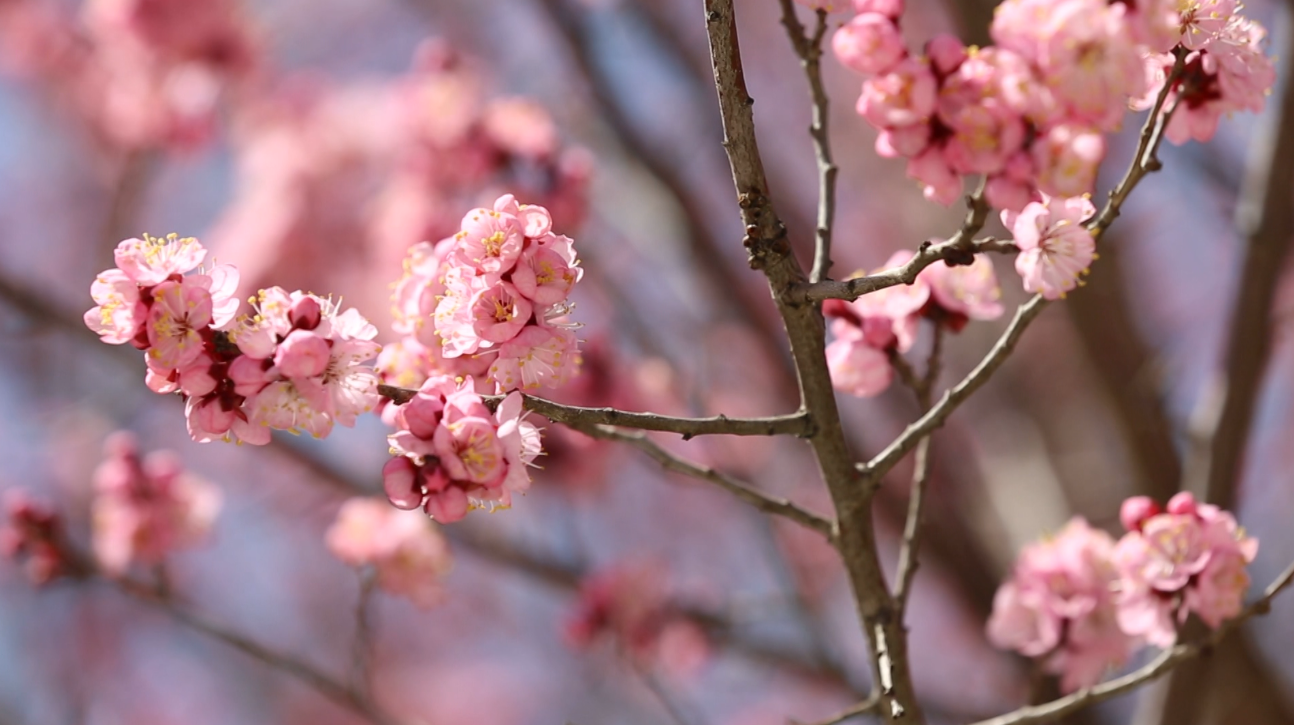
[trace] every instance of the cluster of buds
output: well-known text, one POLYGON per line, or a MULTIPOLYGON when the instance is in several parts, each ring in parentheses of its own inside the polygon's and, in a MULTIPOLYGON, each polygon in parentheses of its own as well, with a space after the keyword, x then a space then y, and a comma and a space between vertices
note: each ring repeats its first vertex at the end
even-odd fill
POLYGON ((566 300, 582 275, 571 239, 552 232, 552 218, 544 207, 519 205, 510 194, 497 199, 492 209, 475 208, 464 217, 460 232, 434 246, 424 243, 411 250, 404 278, 397 284, 395 299, 396 331, 413 337, 422 348, 432 348, 436 364, 443 373, 485 375, 496 392, 559 386, 571 377, 578 362, 574 325, 564 320, 572 307, 566 300))
POLYGON ((515 392, 507 396, 493 413, 478 393, 471 378, 457 382, 446 376, 430 377, 409 401, 392 407, 390 418, 398 430, 387 438, 395 456, 383 468, 384 489, 393 506, 407 510, 420 508, 444 524, 462 519, 471 508, 510 507, 512 493, 524 493, 531 483, 526 467, 541 452, 539 430, 523 418, 521 394, 515 392))
MULTIPOLYGON (((952 266, 937 263, 924 269, 912 284, 889 287, 851 301, 826 300, 822 311, 831 321, 830 329, 835 339, 827 346, 826 354, 833 385, 838 389, 863 398, 877 395, 889 386, 895 376, 890 356, 908 351, 915 343, 920 320, 924 317, 953 331, 960 331, 970 319, 987 320, 1001 316, 1000 291, 993 267, 987 258, 980 255, 969 265, 952 266)), ((911 259, 912 252, 899 251, 889 259, 883 269, 900 267, 911 259)))
POLYGON ((844 65, 866 76, 857 106, 858 113, 881 132, 875 147, 881 156, 908 158, 908 175, 922 183, 926 197, 949 205, 961 195, 963 175, 985 175, 987 200, 998 209, 1019 211, 1042 194, 1068 198, 1091 192, 1105 149, 1104 134, 1118 129, 1129 105, 1148 108, 1162 88, 1175 51, 1186 54, 1186 73, 1175 78, 1171 99, 1182 115, 1171 121, 1167 136, 1174 141, 1210 138, 1221 114, 1235 110, 1260 110, 1275 75, 1259 45, 1265 34, 1260 25, 1234 14, 1239 9, 1234 0, 1133 5, 1105 0, 1007 0, 997 9, 991 30, 996 46, 970 49, 947 33, 930 39, 921 57, 909 54, 898 28, 904 0, 853 0, 857 15, 833 36, 833 50, 844 65))
POLYGON ((26 575, 33 584, 42 585, 75 571, 77 567, 66 545, 62 520, 53 508, 31 498, 26 492, 19 489, 6 490, 3 500, 4 523, 0 528, 0 552, 14 561, 25 560, 23 565, 26 575))
POLYGON ((1175 495, 1164 513, 1148 498, 1136 497, 1125 502, 1120 516, 1128 532, 1117 543, 1107 534, 1075 518, 1058 535, 1026 548, 1018 558, 1011 579, 998 590, 987 632, 994 645, 1043 659, 1046 671, 1062 676, 1061 687, 1068 692, 1096 684, 1109 669, 1123 665, 1145 643, 1168 648, 1177 640, 1177 626, 1194 613, 1211 628, 1239 614, 1250 580, 1245 568, 1255 558, 1258 542, 1238 527, 1233 516, 1211 505, 1197 503, 1189 492, 1175 495))
POLYGON ((116 574, 124 573, 131 563, 156 564, 163 562, 172 552, 199 544, 205 539, 221 505, 220 492, 215 486, 185 473, 178 457, 168 451, 154 451, 141 459, 133 437, 125 432, 110 436, 105 443, 105 458, 94 474, 95 496, 92 511, 94 553, 106 571, 116 574))
POLYGON ((158 393, 179 393, 185 397, 188 428, 193 440, 233 439, 259 445, 268 443, 271 428, 327 436, 335 422, 351 427, 359 413, 370 411, 377 404, 376 373, 361 363, 377 354, 376 329, 354 310, 341 313, 333 301, 301 292, 288 293, 280 288, 263 289, 252 301, 257 314, 237 319, 237 272, 231 265, 216 266, 210 273, 185 275, 203 262, 207 252, 195 238, 145 236, 120 242, 115 253, 117 268, 100 273, 90 291, 98 305, 85 314, 85 323, 109 344, 131 343, 145 352, 148 387, 158 393))
POLYGON ((335 556, 354 567, 371 566, 375 572, 377 585, 390 594, 407 598, 419 607, 428 608, 438 604, 444 598, 443 581, 452 565, 449 545, 434 523, 419 515, 396 510, 378 499, 353 498, 343 504, 334 523, 326 533, 326 543, 335 556))

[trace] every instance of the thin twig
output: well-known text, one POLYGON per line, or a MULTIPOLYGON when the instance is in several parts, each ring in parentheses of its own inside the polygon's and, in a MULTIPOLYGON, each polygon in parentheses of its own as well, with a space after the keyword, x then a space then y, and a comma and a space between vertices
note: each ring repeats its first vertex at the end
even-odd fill
POLYGON ((897 267, 872 274, 840 281, 828 280, 798 286, 788 293, 788 301, 796 303, 815 303, 830 299, 852 300, 867 294, 893 286, 912 284, 922 270, 939 261, 956 261, 960 263, 969 263, 971 254, 987 252, 1014 254, 1019 252, 1018 248, 1012 243, 989 238, 981 240, 966 241, 960 233, 945 242, 924 242, 909 261, 897 267))
MULTIPOLYGON (((866 700, 848 708, 829 718, 811 724, 815 725, 836 725, 850 719, 875 713, 880 706, 881 702, 879 695, 873 695, 866 700)), ((792 719, 789 725, 806 725, 805 723, 792 719)))
POLYGON ((835 523, 782 498, 770 496, 753 488, 747 483, 709 467, 678 457, 661 447, 640 431, 624 431, 608 426, 600 426, 578 427, 581 432, 596 438, 626 443, 642 451, 666 469, 713 483, 728 491, 743 501, 767 513, 785 517, 821 534, 831 542, 835 536, 835 523))
MULTIPOLYGON (((917 448, 908 510, 897 569, 895 595, 896 608, 901 618, 905 611, 918 565, 921 539, 921 524, 926 490, 930 476, 930 449, 933 435, 924 438, 917 448)), ((933 389, 940 372, 944 327, 936 324, 926 372, 916 392, 921 410, 928 410, 931 404, 933 389)))
POLYGON ((812 36, 807 35, 805 28, 798 18, 793 0, 779 0, 782 12, 782 21, 794 50, 799 57, 808 82, 812 104, 812 120, 809 133, 813 141, 819 181, 819 193, 815 239, 815 253, 810 282, 817 282, 827 278, 832 262, 830 258, 835 215, 838 168, 833 159, 828 128, 829 114, 829 99, 823 82, 821 70, 822 43, 828 28, 828 12, 823 9, 816 10, 817 22, 812 36))
MULTIPOLYGON (((804 412, 786 415, 757 418, 730 418, 724 415, 701 418, 680 418, 652 413, 624 411, 612 408, 592 408, 566 405, 528 395, 523 395, 523 407, 554 422, 576 427, 606 425, 644 430, 678 433, 686 439, 702 435, 769 436, 781 435, 806 436, 811 432, 811 422, 804 412)), ((378 393, 398 404, 408 402, 417 394, 416 390, 379 384, 378 393)), ((496 405, 503 400, 503 396, 484 396, 489 404, 496 405)))
POLYGON ((1047 302, 1041 295, 1036 295, 1018 308, 1012 321, 987 355, 963 380, 944 394, 938 403, 916 421, 908 426, 890 445, 869 462, 858 466, 871 485, 875 485, 879 480, 926 437, 942 424, 953 411, 983 385, 988 379, 1005 361, 1015 347, 1027 326, 1044 309, 1047 302))
POLYGON ((294 678, 314 689, 322 695, 377 725, 397 725, 399 721, 383 711, 370 699, 359 691, 340 682, 306 662, 275 651, 244 635, 235 632, 207 617, 184 608, 149 585, 134 580, 103 577, 106 581, 137 600, 164 611, 179 622, 194 630, 226 644, 261 662, 294 678))
POLYGON ((1223 379, 1219 386, 1219 413, 1209 434, 1207 469, 1194 472, 1208 480, 1195 491, 1211 503, 1231 508, 1235 489, 1243 473, 1243 461, 1272 347, 1273 314, 1272 307, 1294 236, 1294 207, 1290 202, 1290 190, 1294 183, 1294 86, 1286 76, 1280 110, 1272 116, 1251 153, 1251 170, 1247 175, 1236 214, 1236 224, 1247 243, 1230 320, 1223 379))
POLYGON ((376 571, 371 567, 364 567, 358 570, 359 580, 359 589, 355 610, 355 630, 352 651, 352 685, 356 691, 367 695, 371 694, 372 688, 373 641, 374 629, 373 597, 376 586, 376 571))
POLYGON ((1010 713, 976 723, 972 725, 1035 725, 1056 720, 1074 711, 1109 699, 1139 687, 1163 675, 1182 662, 1200 655, 1215 646, 1223 637, 1248 619, 1269 612, 1274 597, 1294 581, 1294 563, 1266 588, 1262 597, 1248 606, 1235 618, 1226 622, 1207 636, 1197 641, 1175 645, 1138 670, 1100 685, 1077 692, 1042 705, 1025 707, 1010 713))

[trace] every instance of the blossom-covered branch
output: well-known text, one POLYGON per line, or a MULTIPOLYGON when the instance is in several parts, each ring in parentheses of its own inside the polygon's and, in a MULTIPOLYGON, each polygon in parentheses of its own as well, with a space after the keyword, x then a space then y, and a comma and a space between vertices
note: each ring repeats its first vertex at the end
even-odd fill
MULTIPOLYGON (((987 355, 958 385, 946 392, 939 402, 918 420, 911 424, 883 451, 866 464, 860 464, 859 468, 873 486, 926 436, 942 424, 953 411, 982 385, 1006 360, 1027 327, 1049 302, 1041 292, 1018 308, 1015 317, 987 355)), ((1155 154, 1177 106, 1165 108, 1165 103, 1181 72, 1183 59, 1179 56, 1157 97, 1143 126, 1139 141, 1127 171, 1102 210, 1087 226, 1093 245, 1117 216, 1122 205, 1136 185, 1148 174, 1159 169, 1160 164, 1155 154)))
POLYGON ((579 425, 578 429, 595 438, 624 442, 644 452, 665 469, 714 483, 749 504, 764 512, 785 517, 821 534, 832 542, 835 538, 835 523, 786 499, 771 496, 755 489, 748 484, 705 465, 698 464, 676 456, 650 440, 645 433, 624 431, 609 426, 597 425, 587 427, 579 425))
POLYGON ((1200 655, 1215 645, 1232 630, 1248 619, 1269 612, 1273 598, 1294 581, 1294 565, 1292 565, 1267 587, 1262 597, 1245 608, 1237 617, 1226 622, 1207 636, 1197 641, 1172 646, 1146 665, 1126 675, 1090 688, 1085 689, 1042 705, 1025 707, 1010 713, 978 722, 972 725, 1036 725, 1056 720, 1080 709, 1109 699, 1139 687, 1163 675, 1182 662, 1200 655))
POLYGON ((828 128, 829 114, 829 98, 826 92, 821 73, 822 43, 828 28, 827 9, 816 9, 816 27, 810 37, 798 18, 792 0, 779 0, 782 13, 782 22, 806 76, 812 101, 812 121, 809 131, 814 146, 818 173, 819 193, 815 240, 815 255, 810 277, 811 283, 826 279, 832 265, 831 251, 836 203, 836 188, 838 168, 833 159, 828 128))
MULTIPOLYGON (((525 394, 522 398, 522 408, 555 422, 577 427, 602 425, 677 433, 686 439, 702 435, 769 436, 782 435, 806 436, 811 430, 809 417, 803 413, 757 418, 733 418, 723 415, 701 418, 683 418, 650 413, 625 411, 612 408, 594 408, 566 405, 525 394)), ((398 404, 406 403, 417 394, 416 390, 386 385, 378 385, 378 393, 398 404)), ((503 396, 482 396, 488 405, 496 406, 503 400, 503 396)))

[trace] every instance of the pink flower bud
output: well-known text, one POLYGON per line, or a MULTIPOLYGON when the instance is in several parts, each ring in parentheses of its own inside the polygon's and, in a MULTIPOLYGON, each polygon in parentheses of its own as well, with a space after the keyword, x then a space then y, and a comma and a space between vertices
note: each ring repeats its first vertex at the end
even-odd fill
POLYGON ((1189 492, 1182 492, 1173 496, 1169 501, 1166 508, 1169 513, 1177 515, 1194 516, 1198 514, 1197 504, 1193 494, 1189 492))
POLYGON ((429 494, 423 507, 425 512, 434 519, 442 523, 451 523, 460 520, 465 517, 469 507, 468 497, 462 489, 456 486, 451 486, 438 493, 429 494))
POLYGON ((304 295, 295 301, 289 311, 288 317, 291 324, 294 328, 302 330, 313 330, 318 327, 322 318, 322 308, 317 299, 312 296, 304 295))
POLYGON ((279 345, 274 356, 274 364, 279 373, 288 378, 307 378, 321 375, 327 367, 330 356, 330 349, 327 341, 310 331, 298 329, 291 332, 279 345))
POLYGON ((875 13, 865 13, 857 16, 843 26, 833 35, 832 46, 834 53, 843 65, 866 76, 885 72, 905 56, 907 51, 897 27, 891 18, 875 13))
POLYGON ((946 33, 941 33, 930 39, 925 46, 925 52, 937 74, 944 76, 948 75, 955 71, 967 57, 966 47, 956 36, 946 33))
POLYGON ((1121 506, 1120 513, 1120 520, 1127 531, 1139 531, 1145 520, 1160 513, 1160 509, 1157 503, 1147 496, 1137 496, 1126 499, 1121 506))
POLYGON ((432 439, 436 429, 440 425, 445 405, 444 399, 439 396, 419 393, 402 408, 403 419, 405 425, 411 433, 421 439, 426 440, 432 439))
POLYGON ((402 456, 393 458, 382 468, 383 486, 388 499, 394 507, 404 510, 412 510, 418 508, 422 503, 424 494, 418 481, 418 472, 416 466, 407 458, 402 456))

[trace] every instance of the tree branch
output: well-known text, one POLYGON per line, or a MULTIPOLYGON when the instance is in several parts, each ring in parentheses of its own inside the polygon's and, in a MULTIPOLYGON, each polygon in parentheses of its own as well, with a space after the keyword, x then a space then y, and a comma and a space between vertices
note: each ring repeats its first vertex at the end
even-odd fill
MULTIPOLYGON (((1294 182, 1294 88, 1287 74, 1279 111, 1272 117, 1251 152, 1252 160, 1236 214, 1237 227, 1246 240, 1246 250, 1230 322, 1220 414, 1210 435, 1210 449, 1204 497, 1210 502, 1230 509, 1240 476, 1257 402, 1271 350, 1272 305, 1294 235, 1294 208, 1289 194, 1294 182)), ((1284 70, 1292 70, 1289 61, 1284 70)))
MULTIPOLYGON (((771 436, 782 435, 807 436, 811 431, 810 420, 804 413, 758 418, 730 418, 724 415, 701 418, 681 418, 650 413, 632 412, 609 408, 592 408, 566 405, 523 394, 523 408, 553 421, 579 428, 597 425, 604 425, 681 434, 685 440, 702 435, 771 436)), ((416 390, 379 384, 378 393, 398 404, 408 402, 417 394, 416 390)), ((501 402, 504 396, 482 396, 492 408, 501 402)))
POLYGON ((1020 250, 1011 242, 1005 242, 990 238, 968 241, 960 233, 947 241, 937 243, 928 241, 922 244, 911 259, 898 267, 873 274, 840 281, 828 280, 799 286, 788 294, 788 300, 795 303, 816 303, 831 299, 853 300, 866 294, 901 284, 905 285, 912 284, 921 271, 938 261, 958 261, 969 263, 971 254, 985 252, 1015 254, 1020 250))
POLYGON ((871 492, 859 482, 845 438, 825 357, 825 324, 817 305, 795 304, 789 297, 792 289, 808 281, 791 250, 785 230, 771 200, 756 137, 750 96, 745 81, 732 0, 705 0, 706 23, 727 153, 746 236, 744 242, 752 268, 763 271, 786 328, 798 376, 802 406, 816 425, 808 438, 837 513, 837 545, 849 577, 858 613, 871 647, 870 663, 874 682, 880 683, 882 717, 886 723, 900 719, 919 725, 924 722, 911 681, 905 633, 895 614, 876 548, 871 492))
MULTIPOLYGON (((926 490, 930 476, 930 451, 932 436, 927 436, 917 445, 909 505, 897 569, 894 599, 900 618, 904 614, 919 561, 919 554, 921 539, 921 524, 926 490)), ((944 329, 942 325, 936 325, 926 372, 915 392, 922 411, 930 409, 933 389, 940 372, 944 329)))
MULTIPOLYGON (((873 714, 878 710, 881 704, 881 698, 875 695, 862 702, 846 709, 836 715, 829 718, 812 724, 813 725, 836 725, 852 718, 873 714)), ((789 725, 806 725, 799 721, 792 719, 789 725)))
POLYGON ((822 9, 816 10, 817 22, 813 35, 808 36, 796 13, 793 0, 779 0, 782 12, 782 21, 794 50, 799 57, 808 82, 812 104, 812 120, 809 132, 814 146, 819 178, 819 196, 815 237, 815 254, 810 280, 815 283, 827 278, 832 262, 830 258, 835 215, 838 168, 833 159, 828 128, 829 116, 829 100, 824 85, 821 72, 822 42, 828 28, 828 12, 822 9))
POLYGON ((397 725, 400 721, 383 711, 373 702, 359 691, 343 684, 308 663, 275 651, 250 638, 227 629, 210 618, 184 608, 149 585, 130 579, 106 577, 93 568, 84 557, 78 557, 86 568, 82 573, 97 575, 124 593, 144 603, 164 611, 177 621, 193 630, 220 641, 259 661, 300 681, 327 698, 361 716, 376 725, 397 725))
POLYGON ((1025 707, 1011 713, 976 723, 972 725, 1034 725, 1053 721, 1082 708, 1107 700, 1136 688, 1163 675, 1179 664, 1206 652, 1220 642, 1225 635, 1252 617, 1267 613, 1270 609, 1272 599, 1294 581, 1294 563, 1267 587, 1263 596, 1247 607, 1234 619, 1228 621, 1207 636, 1194 642, 1175 645, 1138 670, 1100 685, 1077 692, 1042 705, 1025 707))
POLYGON ((648 438, 645 433, 637 431, 623 431, 610 426, 598 425, 594 426, 576 426, 577 430, 595 438, 626 443, 642 451, 667 470, 714 483, 743 501, 767 513, 785 517, 821 534, 830 541, 835 540, 835 523, 782 498, 772 497, 753 488, 749 484, 715 470, 711 467, 686 460, 669 452, 648 438))

